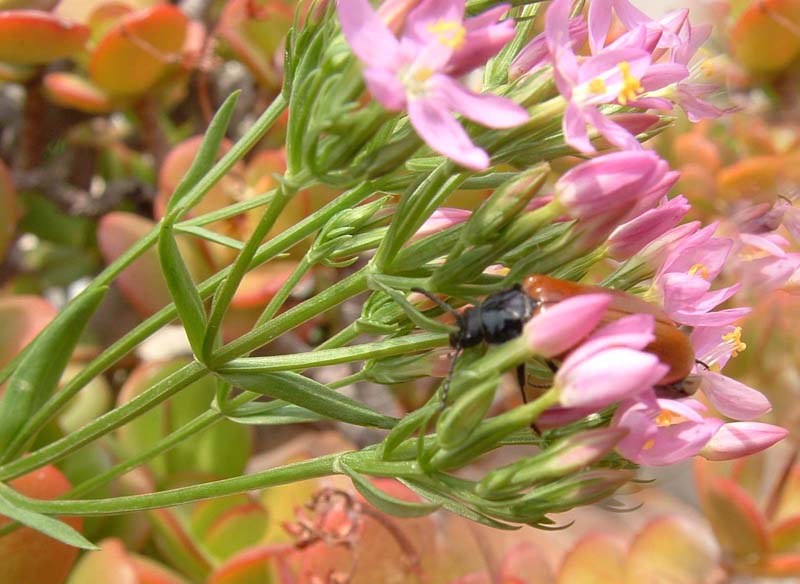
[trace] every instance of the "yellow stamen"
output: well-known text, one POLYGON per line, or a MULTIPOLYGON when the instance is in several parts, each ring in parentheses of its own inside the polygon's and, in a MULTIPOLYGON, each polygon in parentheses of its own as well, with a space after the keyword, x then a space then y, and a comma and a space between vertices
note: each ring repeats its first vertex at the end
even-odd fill
POLYGON ((590 81, 588 87, 591 92, 595 94, 602 94, 607 93, 607 88, 606 84, 603 79, 599 78, 595 78, 590 81))
POLYGON ((740 353, 744 351, 747 347, 746 343, 743 342, 741 338, 741 327, 736 326, 732 332, 727 334, 723 335, 722 339, 727 343, 733 345, 731 357, 736 357, 740 353))
POLYGON ((643 88, 639 79, 631 75, 631 70, 630 65, 626 60, 617 64, 622 76, 623 85, 618 96, 618 102, 622 105, 626 105, 627 103, 636 99, 637 95, 643 92, 643 88))
POLYGON ((434 73, 433 69, 422 67, 414 71, 412 76, 414 81, 423 82, 427 81, 434 73))
POLYGON ((693 276, 699 274, 703 279, 708 280, 710 275, 708 268, 701 263, 696 263, 688 270, 688 275, 693 276))
POLYGON ((655 440, 651 439, 645 443, 642 447, 643 450, 648 450, 654 447, 655 443, 655 440))
POLYGON ((428 26, 428 31, 436 35, 440 44, 453 49, 458 49, 462 47, 464 43, 466 35, 466 30, 461 23, 454 21, 440 20, 435 23, 428 26))
POLYGON ((673 422, 675 418, 674 413, 664 410, 662 410, 656 418, 656 424, 661 427, 670 426, 673 422))

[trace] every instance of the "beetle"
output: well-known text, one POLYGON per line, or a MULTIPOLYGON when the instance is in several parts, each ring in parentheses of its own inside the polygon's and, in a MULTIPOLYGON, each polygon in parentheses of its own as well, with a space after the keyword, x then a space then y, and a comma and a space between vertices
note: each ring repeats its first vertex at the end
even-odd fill
MULTIPOLYGON (((596 286, 581 284, 544 275, 535 274, 526 277, 523 283, 491 294, 478 304, 470 307, 460 313, 430 293, 418 288, 412 290, 423 294, 443 309, 455 315, 457 328, 450 336, 449 342, 455 352, 447 379, 443 388, 442 403, 446 400, 449 381, 457 358, 463 350, 483 343, 500 344, 522 335, 524 324, 549 305, 578 295, 601 293, 611 295, 611 302, 598 326, 605 325, 632 314, 642 313, 654 316, 654 340, 644 349, 657 356, 669 369, 655 389, 661 393, 678 393, 689 395, 696 390, 696 384, 690 376, 697 360, 689 337, 661 308, 627 292, 596 286)), ((526 381, 524 363, 517 368, 517 376, 524 401, 526 381)), ((554 373, 557 369, 556 362, 567 354, 546 362, 554 373)))

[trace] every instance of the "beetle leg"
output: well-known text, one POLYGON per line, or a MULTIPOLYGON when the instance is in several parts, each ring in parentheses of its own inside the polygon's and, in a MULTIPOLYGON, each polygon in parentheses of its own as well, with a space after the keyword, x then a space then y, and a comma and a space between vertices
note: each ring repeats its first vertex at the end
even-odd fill
POLYGON ((446 407, 450 386, 456 363, 463 350, 460 344, 457 344, 454 348, 455 352, 452 358, 447 376, 444 381, 442 387, 440 405, 440 411, 446 407))
POLYGON ((524 404, 528 403, 527 397, 525 392, 526 380, 526 372, 525 363, 518 365, 516 371, 518 384, 521 395, 522 401, 524 404))

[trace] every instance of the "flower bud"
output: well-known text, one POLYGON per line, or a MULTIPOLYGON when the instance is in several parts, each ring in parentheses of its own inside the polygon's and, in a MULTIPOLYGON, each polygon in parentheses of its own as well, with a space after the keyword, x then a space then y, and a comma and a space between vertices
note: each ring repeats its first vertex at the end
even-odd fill
POLYGON ((444 377, 447 373, 450 361, 448 356, 451 351, 448 347, 418 354, 393 356, 370 361, 365 365, 363 373, 365 380, 388 385, 406 382, 424 377, 444 377))
POLYGON ((477 486, 478 495, 487 497, 504 491, 525 489, 539 482, 562 477, 577 472, 599 460, 612 451, 619 441, 627 434, 627 430, 618 428, 604 428, 577 433, 554 443, 550 448, 533 457, 523 459, 490 472, 484 478, 477 486))
POLYGON ((595 329, 605 314, 612 296, 604 294, 585 294, 567 299, 545 310, 526 323, 523 333, 527 340, 531 353, 548 358, 558 356, 576 345, 595 329))
POLYGON ((562 512, 576 507, 588 505, 597 502, 610 496, 620 488, 635 478, 635 472, 628 470, 618 470, 605 469, 587 471, 559 481, 537 487, 522 497, 518 503, 511 503, 510 512, 519 516, 533 517, 544 514, 562 512))
POLYGON ((629 258, 650 243, 677 225, 690 209, 690 205, 684 196, 678 196, 664 203, 657 208, 646 211, 637 217, 617 227, 608 238, 608 255, 612 258, 620 261, 629 258))
POLYGON ((755 422, 732 422, 721 426, 701 451, 700 455, 709 460, 719 461, 739 458, 762 451, 786 437, 789 432, 784 428, 770 424, 755 422))
POLYGON ((524 210, 533 196, 537 194, 546 181, 550 168, 547 163, 540 163, 505 182, 488 198, 472 216, 465 227, 462 238, 465 243, 477 244, 496 239, 501 235, 501 230, 524 210))

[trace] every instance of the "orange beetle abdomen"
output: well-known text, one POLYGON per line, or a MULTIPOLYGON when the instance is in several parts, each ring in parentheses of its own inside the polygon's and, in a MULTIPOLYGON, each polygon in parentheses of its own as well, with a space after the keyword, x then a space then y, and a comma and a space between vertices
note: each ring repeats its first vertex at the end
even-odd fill
POLYGON ((683 381, 691 372, 695 364, 695 355, 689 337, 683 333, 661 308, 642 299, 622 291, 595 286, 589 286, 542 275, 531 275, 524 280, 523 289, 534 299, 544 303, 554 303, 580 294, 603 293, 612 295, 612 302, 600 324, 607 324, 632 314, 651 314, 655 319, 654 334, 656 339, 646 347, 647 351, 657 356, 661 362, 667 365, 670 369, 660 382, 663 386, 683 381))

